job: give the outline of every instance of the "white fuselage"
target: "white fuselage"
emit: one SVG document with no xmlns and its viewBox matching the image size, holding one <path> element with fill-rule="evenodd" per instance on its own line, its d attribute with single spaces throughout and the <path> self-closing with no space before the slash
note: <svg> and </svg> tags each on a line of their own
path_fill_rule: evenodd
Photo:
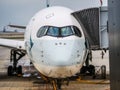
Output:
<svg viewBox="0 0 120 90">
<path fill-rule="evenodd" d="M 77 20 L 71 15 L 72 11 L 70 9 L 62 7 L 49 7 L 51 8 L 47 8 L 37 13 L 31 20 L 27 27 L 27 29 L 25 35 L 25 46 L 27 50 L 28 55 L 33 63 L 35 67 L 39 72 L 48 77 L 57 78 L 64 78 L 72 76 L 79 72 L 85 60 L 84 61 L 84 57 L 86 52 L 85 42 L 85 38 L 81 27 Z M 74 35 L 75 32 L 78 32 L 73 28 L 77 29 L 74 27 L 76 27 L 80 30 L 81 36 Z M 40 29 L 40 28 L 44 27 L 45 25 L 45 29 Z M 56 33 L 58 29 L 58 34 L 56 34 Z M 44 31 L 42 33 L 41 30 L 42 30 Z M 71 34 L 70 31 L 70 29 L 71 30 Z M 55 36 L 52 35 L 55 34 Z M 39 34 L 40 31 L 40 35 Z M 67 35 L 66 33 L 67 31 Z"/>
</svg>

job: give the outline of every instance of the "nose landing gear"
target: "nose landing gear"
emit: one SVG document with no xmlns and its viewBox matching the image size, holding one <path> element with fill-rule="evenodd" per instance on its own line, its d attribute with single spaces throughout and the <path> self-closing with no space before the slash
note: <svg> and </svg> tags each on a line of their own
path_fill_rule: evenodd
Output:
<svg viewBox="0 0 120 90">
<path fill-rule="evenodd" d="M 43 74 L 39 73 L 41 77 L 45 82 L 46 80 L 46 83 L 50 83 L 52 85 L 53 89 L 54 90 L 62 90 L 61 87 L 65 80 L 66 82 L 67 80 L 66 85 L 70 84 L 69 83 L 69 78 L 65 79 L 61 78 L 61 79 L 56 78 L 52 78 L 44 76 Z"/>
<path fill-rule="evenodd" d="M 69 79 L 67 78 L 65 79 L 53 79 L 52 82 L 53 90 L 62 90 L 61 86 L 62 86 L 63 83 L 68 86 L 69 84 Z"/>
<path fill-rule="evenodd" d="M 62 82 L 62 80 L 60 79 L 56 79 L 58 80 L 53 80 L 52 82 L 53 86 L 53 90 L 61 90 Z"/>
<path fill-rule="evenodd" d="M 10 65 L 8 68 L 8 72 L 7 70 L 8 76 L 16 75 L 17 73 L 18 76 L 22 75 L 22 67 L 20 64 L 17 68 L 17 64 L 20 59 L 24 56 L 25 56 L 26 52 L 24 50 L 16 49 L 11 49 L 10 56 L 10 62 L 14 63 L 12 64 L 14 65 Z"/>
</svg>

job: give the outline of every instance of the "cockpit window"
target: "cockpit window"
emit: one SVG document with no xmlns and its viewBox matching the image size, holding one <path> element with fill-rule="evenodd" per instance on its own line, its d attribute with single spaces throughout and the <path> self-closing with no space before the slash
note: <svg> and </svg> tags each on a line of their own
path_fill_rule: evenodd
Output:
<svg viewBox="0 0 120 90">
<path fill-rule="evenodd" d="M 75 33 L 75 35 L 81 37 L 82 36 L 80 31 L 77 27 L 73 26 L 73 29 Z"/>
<path fill-rule="evenodd" d="M 47 31 L 46 35 L 52 36 L 56 36 L 55 37 L 59 36 L 59 28 L 57 27 L 49 27 L 48 31 Z"/>
<path fill-rule="evenodd" d="M 57 37 L 64 37 L 68 36 L 73 35 L 73 32 L 70 26 L 64 27 L 54 27 L 50 26 L 47 31 L 46 35 Z"/>
<path fill-rule="evenodd" d="M 40 28 L 37 33 L 37 37 L 47 36 L 60 37 L 65 37 L 73 35 L 80 37 L 81 37 L 81 33 L 79 29 L 75 26 L 70 26 L 60 27 L 48 26 L 44 26 Z"/>
<path fill-rule="evenodd" d="M 73 32 L 70 26 L 68 27 L 62 27 L 61 30 L 61 34 L 63 37 L 73 35 Z"/>
<path fill-rule="evenodd" d="M 45 35 L 46 29 L 47 31 L 48 26 L 44 26 L 40 28 L 37 33 L 37 37 L 41 37 Z"/>
</svg>

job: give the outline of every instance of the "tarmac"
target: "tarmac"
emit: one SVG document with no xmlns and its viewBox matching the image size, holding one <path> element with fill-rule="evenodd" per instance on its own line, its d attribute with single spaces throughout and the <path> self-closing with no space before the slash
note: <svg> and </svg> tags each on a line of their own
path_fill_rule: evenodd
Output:
<svg viewBox="0 0 120 90">
<path fill-rule="evenodd" d="M 8 68 L 9 64 L 11 64 L 9 60 L 10 56 L 10 49 L 6 49 L 5 47 L 0 47 L 0 90 L 53 90 L 52 85 L 43 81 L 40 77 L 38 79 L 38 75 L 36 70 L 35 70 L 33 66 L 29 66 L 29 61 L 26 55 L 24 58 L 23 57 L 19 63 L 19 64 L 23 66 L 23 75 L 19 77 L 17 76 L 7 76 L 7 66 Z M 74 90 L 72 89 L 77 90 L 110 90 L 110 83 L 109 78 L 108 78 L 104 80 L 102 78 L 102 80 L 98 78 L 97 79 L 93 79 L 90 77 L 83 77 L 81 80 L 79 77 L 79 79 L 72 81 L 71 80 L 69 86 L 66 85 L 62 85 L 62 90 Z"/>
</svg>

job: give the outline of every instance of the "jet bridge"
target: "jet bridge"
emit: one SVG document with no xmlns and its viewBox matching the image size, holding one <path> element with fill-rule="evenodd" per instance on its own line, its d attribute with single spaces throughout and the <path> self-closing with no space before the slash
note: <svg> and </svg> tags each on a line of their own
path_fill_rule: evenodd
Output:
<svg viewBox="0 0 120 90">
<path fill-rule="evenodd" d="M 107 7 L 99 7 L 95 8 L 90 8 L 78 11 L 77 11 L 71 14 L 78 20 L 78 21 L 82 27 L 84 33 L 86 38 L 87 38 L 90 44 L 90 48 L 94 50 L 103 49 L 107 49 L 108 47 L 108 36 L 107 23 L 108 17 L 107 13 L 108 15 L 108 11 Z"/>
</svg>

